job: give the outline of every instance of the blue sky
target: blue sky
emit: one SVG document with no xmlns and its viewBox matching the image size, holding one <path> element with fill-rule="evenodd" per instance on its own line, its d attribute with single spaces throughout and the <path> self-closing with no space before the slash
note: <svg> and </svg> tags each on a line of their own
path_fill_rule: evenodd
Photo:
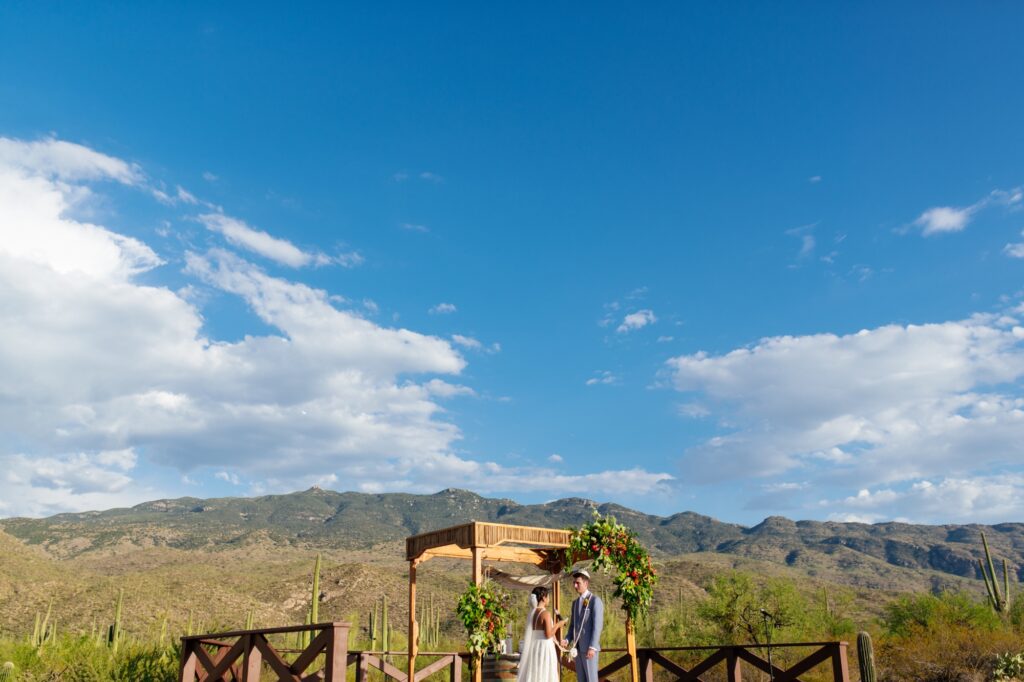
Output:
<svg viewBox="0 0 1024 682">
<path fill-rule="evenodd" d="M 1024 488 L 1023 128 L 1019 68 L 1024 56 L 1017 31 L 1024 9 L 1008 3 L 716 5 L 474 7 L 406 4 L 293 8 L 234 3 L 188 5 L 7 3 L 0 12 L 0 340 L 0 455 L 6 478 L 0 515 L 39 514 L 131 504 L 156 497 L 260 494 L 320 485 L 343 490 L 432 492 L 451 485 L 527 502 L 582 495 L 662 514 L 691 510 L 745 524 L 772 514 L 835 520 L 950 522 L 1021 520 Z"/>
</svg>

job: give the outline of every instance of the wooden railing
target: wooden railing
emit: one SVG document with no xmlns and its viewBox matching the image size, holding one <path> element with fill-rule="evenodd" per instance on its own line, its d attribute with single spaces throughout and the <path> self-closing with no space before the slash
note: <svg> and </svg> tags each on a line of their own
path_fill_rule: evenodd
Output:
<svg viewBox="0 0 1024 682">
<path fill-rule="evenodd" d="M 368 682 L 370 669 L 380 671 L 382 678 L 402 682 L 408 682 L 408 674 L 388 662 L 389 657 L 404 658 L 408 652 L 347 651 L 349 623 L 323 623 L 313 625 L 245 630 L 183 637 L 179 682 L 259 682 L 264 668 L 268 666 L 278 682 L 345 682 L 347 666 L 354 665 L 356 682 Z M 419 652 L 421 658 L 439 657 L 416 672 L 414 682 L 420 682 L 442 671 L 448 670 L 448 682 L 461 682 L 464 654 L 456 652 Z M 267 635 L 293 634 L 310 631 L 311 641 L 306 648 L 273 647 Z M 323 665 L 317 671 L 309 672 L 322 658 Z M 294 660 L 289 663 L 285 658 L 285 654 Z"/>
<path fill-rule="evenodd" d="M 370 670 L 380 671 L 382 680 L 389 682 L 409 682 L 407 672 L 388 662 L 388 658 L 403 659 L 409 654 L 404 651 L 347 651 L 348 623 L 324 623 L 315 625 L 249 630 L 183 637 L 179 682 L 259 682 L 264 668 L 269 667 L 278 682 L 345 682 L 347 666 L 355 666 L 355 682 L 369 682 Z M 730 645 L 724 646 L 637 648 L 637 660 L 641 682 L 656 682 L 656 669 L 673 682 L 709 682 L 708 675 L 723 665 L 727 682 L 742 682 L 745 665 L 761 672 L 777 682 L 802 682 L 799 677 L 821 666 L 830 665 L 833 682 L 849 682 L 846 642 L 772 644 L 770 648 L 775 657 L 771 666 L 767 660 L 768 648 L 764 645 Z M 416 671 L 413 682 L 419 682 L 447 670 L 448 682 L 462 682 L 463 662 L 469 660 L 468 654 L 461 652 L 419 652 L 418 659 L 437 658 Z M 604 682 L 609 676 L 630 666 L 630 656 L 625 649 L 603 649 L 602 655 L 619 654 L 599 669 L 598 678 Z M 267 635 L 311 632 L 311 643 L 303 649 L 272 647 Z M 782 659 L 791 659 L 796 648 L 813 649 L 810 653 L 784 668 L 778 663 Z M 701 659 L 687 667 L 668 658 L 680 654 L 689 659 Z M 314 672 L 308 672 L 322 658 L 324 664 Z M 572 662 L 563 661 L 562 665 L 572 671 Z M 571 682 L 572 677 L 564 676 L 562 682 Z M 294 657 L 290 664 L 284 657 Z"/>
<path fill-rule="evenodd" d="M 814 643 L 786 643 L 767 645 L 730 645 L 724 646 L 637 648 L 637 656 L 641 682 L 655 682 L 655 669 L 659 668 L 669 674 L 669 679 L 679 682 L 706 682 L 704 675 L 713 671 L 716 667 L 724 665 L 728 682 L 742 682 L 743 662 L 764 673 L 776 682 L 801 682 L 799 677 L 822 665 L 831 664 L 833 682 L 849 682 L 846 642 L 818 642 Z M 607 663 L 598 670 L 598 679 L 604 681 L 612 674 L 629 666 L 631 661 L 628 653 L 623 649 L 604 649 L 602 653 L 623 653 Z M 812 648 L 812 652 L 784 669 L 760 656 L 771 650 L 776 656 L 795 648 Z M 671 660 L 667 656 L 668 652 L 709 653 L 703 659 L 687 668 Z M 574 670 L 573 662 L 563 660 L 562 665 L 570 670 Z"/>
<path fill-rule="evenodd" d="M 313 625 L 245 630 L 183 637 L 179 682 L 259 682 L 264 663 L 276 674 L 279 681 L 300 682 L 319 680 L 326 682 L 344 681 L 348 658 L 347 644 L 349 623 L 322 623 Z M 274 648 L 266 636 L 274 634 L 292 634 L 307 631 L 312 635 L 310 645 L 296 652 L 298 656 L 289 664 L 283 656 L 288 650 Z M 325 656 L 323 668 L 315 673 L 306 673 L 321 655 Z"/>
</svg>

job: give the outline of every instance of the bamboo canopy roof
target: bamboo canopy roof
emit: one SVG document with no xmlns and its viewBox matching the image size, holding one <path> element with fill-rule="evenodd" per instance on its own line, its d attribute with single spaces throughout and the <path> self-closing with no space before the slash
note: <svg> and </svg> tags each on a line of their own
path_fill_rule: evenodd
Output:
<svg viewBox="0 0 1024 682">
<path fill-rule="evenodd" d="M 563 567 L 565 559 L 564 550 L 569 547 L 572 531 L 555 529 L 473 521 L 469 523 L 412 536 L 406 539 L 406 559 L 414 564 L 436 557 L 517 562 L 532 564 L 556 572 Z"/>
</svg>

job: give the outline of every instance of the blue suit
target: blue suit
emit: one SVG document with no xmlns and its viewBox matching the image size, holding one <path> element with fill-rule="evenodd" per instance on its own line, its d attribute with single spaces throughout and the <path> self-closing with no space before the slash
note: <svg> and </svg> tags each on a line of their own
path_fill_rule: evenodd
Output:
<svg viewBox="0 0 1024 682">
<path fill-rule="evenodd" d="M 603 602 L 594 593 L 587 593 L 582 597 L 578 597 L 573 603 L 571 620 L 567 637 L 571 646 L 574 641 L 578 650 L 578 656 L 575 661 L 576 673 L 578 682 L 598 682 L 598 658 L 597 654 L 600 650 L 600 638 L 603 625 Z M 595 649 L 595 656 L 588 661 L 586 655 L 589 648 Z"/>
</svg>

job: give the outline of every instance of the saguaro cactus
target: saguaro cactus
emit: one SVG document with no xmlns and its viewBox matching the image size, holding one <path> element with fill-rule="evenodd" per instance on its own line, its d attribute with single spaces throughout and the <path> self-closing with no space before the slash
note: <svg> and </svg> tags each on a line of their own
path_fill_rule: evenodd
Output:
<svg viewBox="0 0 1024 682">
<path fill-rule="evenodd" d="M 319 614 L 318 610 L 320 587 L 321 554 L 317 553 L 313 575 L 311 607 L 310 613 L 311 615 L 311 621 L 314 625 L 319 622 Z"/>
<path fill-rule="evenodd" d="M 122 587 L 119 592 L 115 607 L 114 622 L 109 626 L 108 633 L 108 644 L 116 654 L 122 636 L 121 621 L 123 602 L 123 595 L 124 591 Z"/>
<path fill-rule="evenodd" d="M 381 630 L 382 636 L 382 650 L 385 652 L 389 651 L 391 643 L 390 634 L 391 634 L 391 630 L 389 626 L 387 597 L 385 594 L 382 598 Z M 387 660 L 387 655 L 383 656 L 384 660 Z"/>
<path fill-rule="evenodd" d="M 861 682 L 876 682 L 876 676 L 874 655 L 871 637 L 868 633 L 863 631 L 858 633 L 857 642 L 858 657 Z"/>
<path fill-rule="evenodd" d="M 375 602 L 372 609 L 369 614 L 369 627 L 370 651 L 376 651 L 378 621 L 377 612 L 377 603 Z"/>
<path fill-rule="evenodd" d="M 13 682 L 16 677 L 16 670 L 14 662 L 6 661 L 0 668 L 0 682 Z"/>
<path fill-rule="evenodd" d="M 981 537 L 983 544 L 986 560 L 977 559 L 988 594 L 990 604 L 997 613 L 1005 613 L 1009 611 L 1010 595 L 1010 589 L 1008 565 L 1005 559 L 1002 560 L 1003 576 L 1003 590 L 1000 592 L 992 558 L 985 534 L 981 531 Z"/>
</svg>

